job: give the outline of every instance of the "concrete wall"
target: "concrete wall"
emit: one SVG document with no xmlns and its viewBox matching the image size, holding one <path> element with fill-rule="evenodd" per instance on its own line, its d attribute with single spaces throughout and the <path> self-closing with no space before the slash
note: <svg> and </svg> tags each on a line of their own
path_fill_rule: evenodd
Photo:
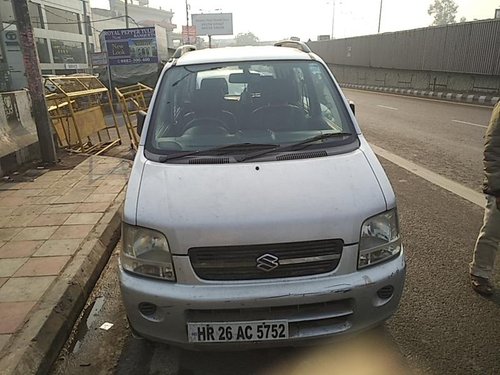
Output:
<svg viewBox="0 0 500 375">
<path fill-rule="evenodd" d="M 39 158 L 39 154 L 38 139 L 36 131 L 36 126 L 31 114 L 30 101 L 29 96 L 27 91 L 17 91 L 13 92 L 6 92 L 0 93 L 0 177 L 16 169 L 22 164 Z"/>
<path fill-rule="evenodd" d="M 385 87 L 450 92 L 454 92 L 500 96 L 500 76 L 495 76 L 439 72 L 412 70 L 391 69 L 363 67 L 329 64 L 330 68 L 340 83 L 367 85 Z"/>
</svg>

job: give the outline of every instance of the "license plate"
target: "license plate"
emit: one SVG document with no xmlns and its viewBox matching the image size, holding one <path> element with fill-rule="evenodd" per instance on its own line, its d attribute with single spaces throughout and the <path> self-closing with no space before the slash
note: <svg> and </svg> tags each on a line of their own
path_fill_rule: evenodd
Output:
<svg viewBox="0 0 500 375">
<path fill-rule="evenodd" d="M 189 342 L 198 343 L 202 343 L 241 342 L 254 342 L 259 341 L 282 340 L 288 338 L 288 321 L 252 321 L 248 322 L 230 322 L 187 323 L 188 333 L 188 338 Z"/>
</svg>

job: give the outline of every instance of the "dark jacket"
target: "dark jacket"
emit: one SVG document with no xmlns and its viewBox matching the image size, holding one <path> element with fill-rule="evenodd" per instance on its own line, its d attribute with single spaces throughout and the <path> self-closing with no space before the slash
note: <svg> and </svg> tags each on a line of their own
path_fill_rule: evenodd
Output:
<svg viewBox="0 0 500 375">
<path fill-rule="evenodd" d="M 498 102 L 494 108 L 493 112 L 485 137 L 484 162 L 485 177 L 484 186 L 484 193 L 498 197 L 500 197 L 500 102 Z"/>
</svg>

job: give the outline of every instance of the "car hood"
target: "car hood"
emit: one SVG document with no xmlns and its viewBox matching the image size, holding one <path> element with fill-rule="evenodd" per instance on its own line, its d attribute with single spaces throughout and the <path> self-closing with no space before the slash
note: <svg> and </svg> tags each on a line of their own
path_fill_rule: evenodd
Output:
<svg viewBox="0 0 500 375">
<path fill-rule="evenodd" d="M 386 203 L 381 189 L 371 167 L 362 151 L 358 149 L 350 153 L 319 158 L 287 161 L 199 165 L 177 164 L 164 164 L 147 161 L 144 167 L 137 203 L 136 219 L 137 225 L 158 230 L 166 235 L 173 254 L 187 254 L 188 249 L 193 247 L 265 244 L 326 239 L 342 239 L 346 245 L 358 243 L 362 222 L 368 218 L 386 210 Z"/>
</svg>

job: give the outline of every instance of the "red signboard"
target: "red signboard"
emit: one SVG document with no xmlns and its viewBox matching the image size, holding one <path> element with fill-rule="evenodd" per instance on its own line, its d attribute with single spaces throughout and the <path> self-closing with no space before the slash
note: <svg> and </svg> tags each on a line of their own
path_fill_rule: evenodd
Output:
<svg viewBox="0 0 500 375">
<path fill-rule="evenodd" d="M 194 44 L 196 41 L 196 36 L 197 36 L 196 32 L 196 28 L 193 26 L 185 27 L 187 26 L 182 26 L 182 39 L 183 43 L 188 44 Z"/>
</svg>

